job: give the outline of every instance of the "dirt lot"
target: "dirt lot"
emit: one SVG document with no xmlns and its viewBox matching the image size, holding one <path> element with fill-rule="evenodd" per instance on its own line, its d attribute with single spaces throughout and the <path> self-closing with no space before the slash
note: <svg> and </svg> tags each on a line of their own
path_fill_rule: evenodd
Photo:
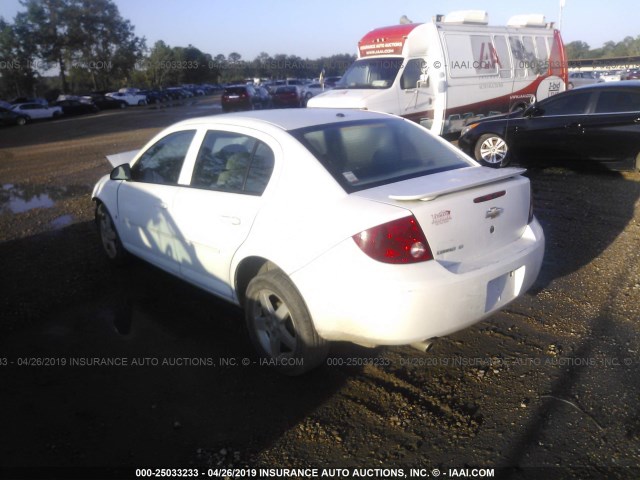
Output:
<svg viewBox="0 0 640 480">
<path fill-rule="evenodd" d="M 488 320 L 439 342 L 426 354 L 407 348 L 366 349 L 348 344 L 335 344 L 327 365 L 301 378 L 283 378 L 257 362 L 243 330 L 241 312 L 138 261 L 122 271 L 111 268 L 102 255 L 92 220 L 91 185 L 110 169 L 103 155 L 138 148 L 163 127 L 185 117 L 219 112 L 211 100 L 169 109 L 137 109 L 0 129 L 0 264 L 2 271 L 0 342 L 0 381 L 3 407 L 0 411 L 0 477 L 42 478 L 53 467 L 61 478 L 72 475 L 135 478 L 133 468 L 199 468 L 202 477 L 207 468 L 233 467 L 274 468 L 345 468 L 333 478 L 354 478 L 358 472 L 386 479 L 423 467 L 422 478 L 471 475 L 473 467 L 490 469 L 503 478 L 640 478 L 640 174 L 579 171 L 564 167 L 530 169 L 538 216 L 546 231 L 547 249 L 543 270 L 533 291 Z M 125 466 L 123 471 L 102 470 Z"/>
</svg>

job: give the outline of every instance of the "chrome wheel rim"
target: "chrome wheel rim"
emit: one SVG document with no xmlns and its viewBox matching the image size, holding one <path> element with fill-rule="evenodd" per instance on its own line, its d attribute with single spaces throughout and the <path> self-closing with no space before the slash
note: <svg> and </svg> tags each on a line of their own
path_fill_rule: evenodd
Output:
<svg viewBox="0 0 640 480">
<path fill-rule="evenodd" d="M 265 352 L 272 358 L 292 357 L 296 349 L 297 343 L 297 338 L 294 326 L 292 315 L 286 303 L 274 292 L 270 290 L 264 289 L 258 293 L 258 301 L 254 303 L 253 316 L 254 329 L 259 343 Z"/>
<path fill-rule="evenodd" d="M 508 151 L 508 147 L 505 141 L 498 137 L 490 137 L 483 141 L 480 147 L 480 154 L 482 159 L 489 164 L 497 164 L 502 163 L 506 156 Z"/>
</svg>

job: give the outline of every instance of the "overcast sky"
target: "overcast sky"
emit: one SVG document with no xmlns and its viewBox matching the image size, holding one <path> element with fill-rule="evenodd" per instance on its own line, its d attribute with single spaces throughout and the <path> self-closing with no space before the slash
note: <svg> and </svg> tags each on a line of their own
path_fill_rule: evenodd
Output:
<svg viewBox="0 0 640 480">
<path fill-rule="evenodd" d="M 321 0 L 310 2 L 303 0 L 115 0 L 122 16 L 133 23 L 136 35 L 146 37 L 149 48 L 158 40 L 163 40 L 170 46 L 186 46 L 190 43 L 206 53 L 227 55 L 235 50 L 245 60 L 252 60 L 262 51 L 272 55 L 283 53 L 311 59 L 342 53 L 355 54 L 358 40 L 368 31 L 377 27 L 396 24 L 401 16 L 405 15 L 415 22 L 430 21 L 433 15 L 458 10 L 479 9 L 488 11 L 490 24 L 504 25 L 511 15 L 527 13 L 543 13 L 548 21 L 559 23 L 559 0 L 394 0 Z M 640 35 L 637 0 L 566 0 L 562 18 L 562 33 L 565 43 L 577 40 L 585 41 L 593 48 L 601 47 L 604 42 L 611 40 L 617 42 L 628 36 L 636 37 Z M 22 8 L 17 0 L 0 0 L 0 16 L 11 21 Z"/>
</svg>

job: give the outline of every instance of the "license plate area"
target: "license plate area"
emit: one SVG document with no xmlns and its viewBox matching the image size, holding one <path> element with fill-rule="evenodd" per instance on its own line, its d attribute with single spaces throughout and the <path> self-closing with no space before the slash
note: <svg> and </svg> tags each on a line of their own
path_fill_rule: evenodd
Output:
<svg viewBox="0 0 640 480">
<path fill-rule="evenodd" d="M 522 267 L 504 274 L 491 280 L 487 284 L 485 307 L 485 313 L 491 311 L 504 305 L 512 300 L 521 293 L 525 274 L 525 266 Z"/>
</svg>

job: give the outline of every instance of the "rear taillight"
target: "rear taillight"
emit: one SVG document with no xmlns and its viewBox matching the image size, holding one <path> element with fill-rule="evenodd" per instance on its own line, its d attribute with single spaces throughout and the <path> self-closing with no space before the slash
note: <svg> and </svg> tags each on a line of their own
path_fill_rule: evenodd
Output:
<svg viewBox="0 0 640 480">
<path fill-rule="evenodd" d="M 353 236 L 354 240 L 364 253 L 374 259 L 384 263 L 401 264 L 408 264 L 431 260 L 433 256 L 426 238 L 416 218 L 412 215 L 377 226 L 361 232 Z"/>
</svg>

